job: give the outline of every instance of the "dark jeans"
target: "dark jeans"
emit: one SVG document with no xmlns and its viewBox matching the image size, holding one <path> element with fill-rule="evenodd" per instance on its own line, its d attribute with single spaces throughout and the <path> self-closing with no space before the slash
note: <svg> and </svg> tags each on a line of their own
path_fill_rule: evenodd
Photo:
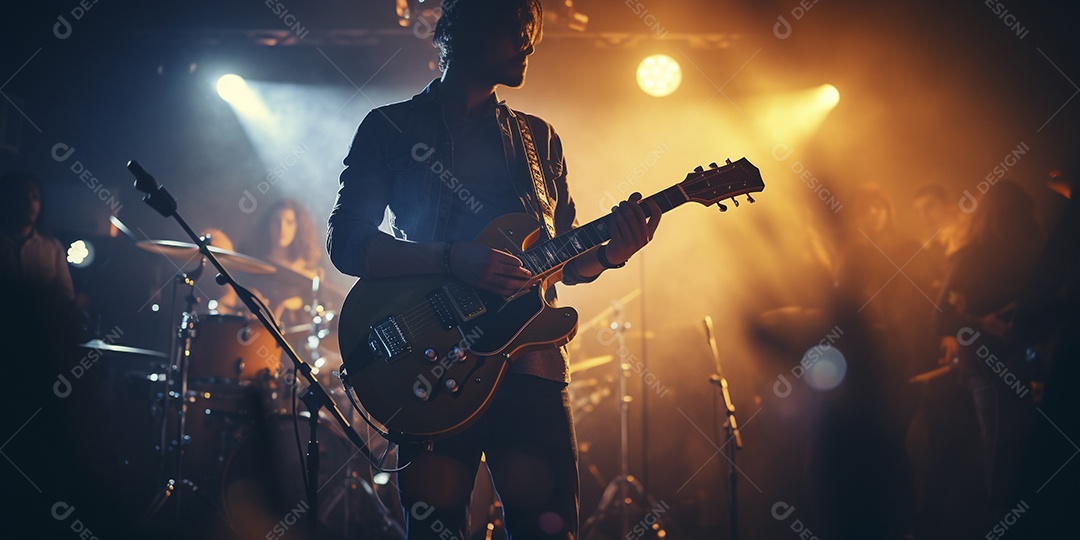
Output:
<svg viewBox="0 0 1080 540">
<path fill-rule="evenodd" d="M 989 511 L 991 519 L 998 519 L 1022 500 L 1020 491 L 1025 450 L 1034 412 L 1028 385 L 1023 386 L 1018 390 L 1010 386 L 982 363 L 970 367 L 964 372 L 963 376 L 971 394 L 979 427 L 981 443 L 984 487 L 990 499 Z M 1009 366 L 1019 365 L 1020 360 L 1006 360 Z"/>
<path fill-rule="evenodd" d="M 530 376 L 512 373 L 507 375 L 491 407 L 478 422 L 460 434 L 433 442 L 430 452 L 419 445 L 402 445 L 399 449 L 399 463 L 412 462 L 398 474 L 398 484 L 408 527 L 408 539 L 467 540 L 469 503 L 482 452 L 503 505 L 508 536 L 518 539 L 575 539 L 579 522 L 577 450 L 566 384 Z"/>
</svg>

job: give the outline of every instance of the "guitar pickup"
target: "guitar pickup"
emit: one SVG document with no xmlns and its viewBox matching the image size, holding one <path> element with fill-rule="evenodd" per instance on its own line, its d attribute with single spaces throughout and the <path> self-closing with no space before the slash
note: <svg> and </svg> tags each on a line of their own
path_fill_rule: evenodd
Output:
<svg viewBox="0 0 1080 540">
<path fill-rule="evenodd" d="M 486 307 L 474 289 L 461 283 L 449 283 L 428 294 L 427 297 L 443 329 L 448 330 L 481 315 L 486 312 Z"/>
<path fill-rule="evenodd" d="M 486 307 L 477 293 L 473 288 L 458 282 L 452 282 L 443 286 L 442 290 L 446 295 L 460 322 L 466 322 L 485 313 Z"/>
<path fill-rule="evenodd" d="M 411 346 L 398 323 L 393 316 L 388 316 L 372 325 L 367 338 L 368 346 L 374 354 L 389 363 L 395 357 L 412 351 Z"/>
</svg>

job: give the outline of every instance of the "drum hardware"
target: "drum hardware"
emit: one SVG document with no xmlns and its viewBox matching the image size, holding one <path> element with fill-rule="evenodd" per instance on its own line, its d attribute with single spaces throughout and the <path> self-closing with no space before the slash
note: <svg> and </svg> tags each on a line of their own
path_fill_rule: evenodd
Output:
<svg viewBox="0 0 1080 540">
<path fill-rule="evenodd" d="M 619 386 L 620 444 L 619 448 L 620 474 L 610 480 L 604 490 L 597 508 L 581 527 L 581 538 L 588 538 L 607 517 L 613 506 L 618 506 L 621 514 L 620 537 L 627 538 L 631 536 L 631 510 L 634 503 L 640 504 L 647 503 L 651 509 L 658 506 L 656 500 L 647 493 L 642 483 L 629 472 L 629 405 L 632 400 L 628 390 L 628 376 L 631 366 L 627 357 L 629 352 L 625 345 L 625 333 L 630 327 L 630 323 L 623 320 L 622 304 L 616 301 L 612 308 L 614 319 L 609 327 L 615 337 Z M 655 524 L 661 528 L 657 530 L 657 536 L 663 538 L 667 533 L 662 534 L 664 527 L 663 520 L 658 516 Z"/>
<path fill-rule="evenodd" d="M 185 298 L 185 310 L 181 315 L 178 329 L 173 338 L 172 354 L 166 374 L 162 423 L 159 444 L 167 472 L 165 485 L 154 498 L 147 509 L 144 520 L 148 521 L 155 516 L 175 497 L 174 516 L 177 520 L 181 519 L 183 493 L 186 489 L 196 493 L 199 488 L 195 483 L 185 478 L 183 469 L 185 448 L 190 442 L 190 438 L 186 433 L 185 425 L 188 405 L 188 371 L 192 342 L 196 334 L 197 315 L 194 310 L 199 298 L 195 294 L 195 283 L 205 269 L 206 258 L 201 258 L 196 268 L 189 272 L 182 272 L 174 281 L 174 297 L 181 284 L 189 288 Z M 169 439 L 169 416 L 175 416 L 175 438 Z M 172 451 L 171 468 L 168 463 Z"/>
<path fill-rule="evenodd" d="M 305 474 L 309 535 L 315 537 L 318 514 L 319 443 L 316 435 L 320 410 L 324 409 L 337 423 L 348 438 L 373 466 L 383 471 L 378 461 L 314 376 L 310 365 L 302 359 L 285 339 L 267 306 L 250 291 L 237 282 L 217 257 L 217 250 L 212 249 L 198 236 L 177 211 L 177 203 L 170 193 L 135 161 L 128 161 L 127 168 L 136 177 L 135 187 L 146 194 L 143 200 L 164 217 L 172 217 L 195 243 L 198 252 L 204 256 L 199 269 L 208 260 L 218 272 L 217 282 L 222 285 L 229 285 L 295 364 L 295 371 L 307 379 L 308 385 L 302 398 L 309 412 L 309 438 Z M 151 505 L 151 513 L 156 513 L 168 500 L 173 491 L 175 480 L 170 480 L 158 503 Z M 186 357 L 180 357 L 180 396 L 186 396 Z M 179 414 L 180 426 L 178 430 L 178 450 L 182 453 L 183 437 L 183 415 L 187 406 L 182 399 Z M 182 350 L 190 353 L 191 336 L 182 336 L 184 345 Z M 193 310 L 195 298 L 191 293 L 188 314 Z M 178 478 L 182 472 L 178 460 L 175 473 Z M 182 322 L 181 333 L 185 330 L 186 317 Z M 194 281 L 190 283 L 194 290 Z"/>
</svg>

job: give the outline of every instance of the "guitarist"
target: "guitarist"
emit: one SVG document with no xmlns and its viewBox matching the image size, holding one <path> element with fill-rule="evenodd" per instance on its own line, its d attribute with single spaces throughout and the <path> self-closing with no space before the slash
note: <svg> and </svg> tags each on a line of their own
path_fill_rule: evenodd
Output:
<svg viewBox="0 0 1080 540">
<path fill-rule="evenodd" d="M 493 219 L 508 213 L 528 212 L 546 225 L 541 230 L 548 238 L 577 226 L 574 201 L 569 194 L 561 142 L 551 126 L 540 118 L 511 109 L 495 95 L 495 86 L 521 87 L 529 58 L 543 33 L 540 0 L 444 0 L 433 38 L 443 74 L 410 100 L 377 108 L 362 120 L 344 163 L 337 199 L 329 220 L 328 250 L 333 264 L 345 274 L 372 278 L 445 272 L 472 286 L 508 296 L 526 286 L 531 276 L 517 257 L 472 241 Z M 568 358 L 565 349 L 553 348 L 523 354 L 512 361 L 509 374 L 485 416 L 460 434 L 425 444 L 400 445 L 399 462 L 411 464 L 397 476 L 410 538 L 467 538 L 469 499 L 483 452 L 504 506 L 507 531 L 518 538 L 577 538 L 579 517 L 576 443 L 568 399 Z M 564 285 L 592 282 L 604 269 L 620 267 L 651 240 L 662 214 L 651 200 L 649 220 L 638 202 L 642 197 L 637 192 L 613 210 L 610 242 L 572 260 L 562 271 Z M 525 154 L 530 136 L 536 149 L 532 160 Z M 386 214 L 392 235 L 378 230 Z M 519 115 L 526 119 L 526 130 L 518 124 Z M 546 293 L 554 301 L 554 287 Z"/>
</svg>

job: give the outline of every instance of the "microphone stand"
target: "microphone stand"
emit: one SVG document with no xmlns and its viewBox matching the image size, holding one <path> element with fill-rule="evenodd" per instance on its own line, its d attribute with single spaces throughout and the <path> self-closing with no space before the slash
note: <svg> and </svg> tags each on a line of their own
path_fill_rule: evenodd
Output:
<svg viewBox="0 0 1080 540">
<path fill-rule="evenodd" d="M 734 439 L 734 445 L 729 446 L 728 452 L 730 464 L 729 471 L 729 517 L 732 540 L 738 540 L 738 507 L 737 488 L 738 480 L 736 462 L 737 451 L 743 448 L 741 433 L 735 415 L 736 410 L 730 395 L 728 382 L 724 376 L 722 367 L 714 334 L 711 316 L 706 316 L 704 320 L 707 337 L 710 346 L 710 350 L 717 372 L 709 376 L 709 383 L 715 385 L 720 389 L 724 402 L 727 420 L 724 425 L 727 436 L 726 440 Z"/>
<path fill-rule="evenodd" d="M 205 241 L 191 228 L 177 211 L 177 203 L 173 196 L 136 162 L 128 161 L 127 168 L 136 177 L 135 188 L 144 193 L 143 201 L 165 217 L 172 217 L 199 248 L 200 253 L 214 266 L 218 273 L 216 280 L 220 285 L 230 285 L 250 311 L 268 331 L 294 364 L 295 373 L 301 374 L 309 383 L 302 399 L 309 413 L 309 439 L 305 470 L 309 535 L 314 538 L 317 534 L 316 528 L 318 513 L 317 502 L 319 462 L 319 445 L 316 432 L 320 410 L 325 407 L 330 415 L 338 422 L 346 436 L 371 463 L 378 471 L 393 472 L 381 468 L 365 443 L 313 375 L 309 364 L 302 359 L 285 339 L 268 308 L 252 293 L 237 282 L 218 260 Z"/>
</svg>

